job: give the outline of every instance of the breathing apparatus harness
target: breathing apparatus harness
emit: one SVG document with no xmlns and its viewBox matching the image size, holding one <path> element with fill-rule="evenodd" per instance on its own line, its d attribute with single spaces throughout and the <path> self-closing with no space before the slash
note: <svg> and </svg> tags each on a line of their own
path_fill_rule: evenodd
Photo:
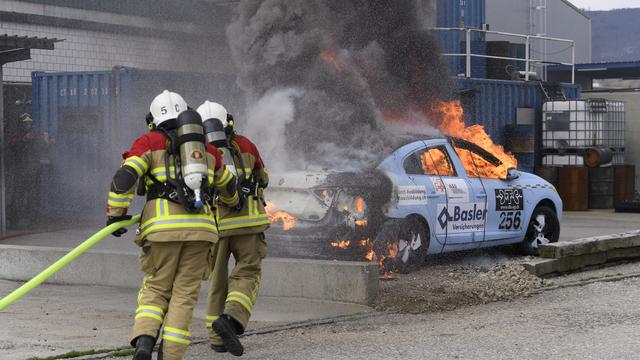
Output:
<svg viewBox="0 0 640 360">
<path fill-rule="evenodd" d="M 230 151 L 232 160 L 236 169 L 238 169 L 238 164 L 236 164 L 236 158 L 237 158 L 243 174 L 242 179 L 238 174 L 237 190 L 243 204 L 251 195 L 257 200 L 264 201 L 259 193 L 260 187 L 253 171 L 249 177 L 246 177 L 245 169 L 241 154 L 239 150 L 233 141 L 237 134 L 236 133 L 234 127 L 234 119 L 232 115 L 228 113 L 227 118 L 228 125 L 225 129 L 225 133 L 227 136 L 227 147 Z"/>
<path fill-rule="evenodd" d="M 166 121 L 160 125 L 150 130 L 153 132 L 160 132 L 164 134 L 169 141 L 164 157 L 166 181 L 162 182 L 155 176 L 149 172 L 141 177 L 137 189 L 137 194 L 141 196 L 146 195 L 148 201 L 161 198 L 184 206 L 186 210 L 192 213 L 198 213 L 202 212 L 203 206 L 196 193 L 191 187 L 187 185 L 183 171 L 183 164 L 182 159 L 186 156 L 179 151 L 183 145 L 189 142 L 201 143 L 204 149 L 205 139 L 203 133 L 188 133 L 180 135 L 178 129 L 178 121 L 174 119 Z M 202 182 L 199 190 L 204 202 L 210 203 L 210 189 L 207 174 Z M 145 177 L 147 177 L 153 182 L 147 189 L 145 187 Z M 175 178 L 171 177 L 171 170 L 172 164 L 175 171 Z M 205 154 L 201 152 L 202 159 L 206 162 Z"/>
</svg>

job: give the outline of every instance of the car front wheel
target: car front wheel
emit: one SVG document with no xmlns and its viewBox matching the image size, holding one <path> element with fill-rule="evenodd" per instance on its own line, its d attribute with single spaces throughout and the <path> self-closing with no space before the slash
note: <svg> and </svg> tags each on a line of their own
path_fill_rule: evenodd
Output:
<svg viewBox="0 0 640 360">
<path fill-rule="evenodd" d="M 424 263 L 429 245 L 429 231 L 426 225 L 418 219 L 414 218 L 409 218 L 405 219 L 391 219 L 385 222 L 374 242 L 374 247 L 375 259 L 379 264 L 381 272 L 387 272 L 392 271 L 406 273 L 420 268 Z"/>
<path fill-rule="evenodd" d="M 538 249 L 540 245 L 557 242 L 559 237 L 560 227 L 557 216 L 554 210 L 546 206 L 540 205 L 534 211 L 531 217 L 526 233 L 524 241 L 521 244 L 521 249 L 524 254 L 529 255 L 538 255 Z"/>
</svg>

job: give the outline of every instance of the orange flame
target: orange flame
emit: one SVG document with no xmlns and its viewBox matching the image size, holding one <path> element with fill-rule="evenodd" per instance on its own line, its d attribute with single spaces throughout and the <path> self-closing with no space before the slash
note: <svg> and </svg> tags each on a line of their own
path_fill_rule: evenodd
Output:
<svg viewBox="0 0 640 360">
<path fill-rule="evenodd" d="M 477 145 L 496 156 L 503 164 L 497 167 L 466 150 L 456 149 L 468 175 L 490 178 L 506 178 L 508 168 L 517 168 L 517 161 L 513 155 L 505 151 L 503 147 L 494 143 L 485 131 L 483 126 L 479 125 L 473 125 L 466 127 L 463 120 L 464 111 L 459 101 L 456 100 L 452 101 L 441 101 L 434 106 L 434 111 L 439 114 L 441 119 L 439 127 L 442 132 L 446 134 L 464 139 Z"/>
<path fill-rule="evenodd" d="M 326 63 L 332 66 L 333 66 L 336 71 L 339 75 L 342 71 L 342 67 L 338 61 L 337 52 L 334 50 L 325 49 L 320 52 L 320 58 Z"/>
<path fill-rule="evenodd" d="M 384 263 L 385 259 L 392 259 L 396 257 L 398 253 L 398 241 L 393 241 L 387 246 L 386 253 L 380 255 L 375 253 L 373 249 L 373 243 L 368 239 L 363 239 L 357 243 L 367 251 L 363 258 L 371 262 L 375 262 L 384 278 L 392 278 L 392 272 L 385 268 L 385 264 Z"/>
<path fill-rule="evenodd" d="M 362 197 L 358 196 L 356 199 L 356 204 L 355 202 L 357 212 L 361 214 L 364 213 L 364 201 Z"/>
<path fill-rule="evenodd" d="M 375 254 L 373 250 L 372 250 L 368 251 L 368 252 L 365 257 L 368 261 L 373 261 Z"/>
<path fill-rule="evenodd" d="M 356 226 L 358 226 L 363 227 L 368 225 L 368 221 L 365 219 L 361 220 L 357 220 L 354 222 Z"/>
<path fill-rule="evenodd" d="M 329 245 L 331 245 L 331 247 L 344 249 L 348 248 L 351 242 L 348 240 L 342 240 L 344 241 L 337 242 L 333 242 Z"/>
<path fill-rule="evenodd" d="M 267 205 L 265 209 L 269 218 L 272 223 L 281 223 L 283 227 L 283 230 L 287 231 L 293 228 L 297 220 L 297 218 L 289 213 L 285 211 L 279 210 L 273 202 L 267 201 Z"/>
</svg>

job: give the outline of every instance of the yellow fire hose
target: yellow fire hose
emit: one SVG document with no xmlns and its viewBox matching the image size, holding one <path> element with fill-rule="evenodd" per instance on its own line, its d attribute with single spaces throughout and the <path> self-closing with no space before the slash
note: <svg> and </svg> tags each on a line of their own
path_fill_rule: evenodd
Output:
<svg viewBox="0 0 640 360">
<path fill-rule="evenodd" d="M 122 228 L 128 227 L 140 221 L 140 215 L 136 215 L 129 220 L 114 223 L 104 228 L 90 237 L 85 241 L 65 255 L 36 276 L 5 297 L 0 300 L 0 311 L 19 299 L 38 286 L 57 272 L 73 261 L 78 257 L 101 241 L 116 230 Z"/>
</svg>

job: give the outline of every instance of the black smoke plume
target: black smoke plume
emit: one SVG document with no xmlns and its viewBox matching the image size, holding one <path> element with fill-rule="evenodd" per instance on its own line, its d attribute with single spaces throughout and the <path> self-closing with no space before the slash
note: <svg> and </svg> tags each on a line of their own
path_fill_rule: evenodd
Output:
<svg viewBox="0 0 640 360">
<path fill-rule="evenodd" d="M 390 123 L 410 124 L 424 131 L 431 129 L 428 119 L 432 105 L 450 93 L 450 79 L 447 66 L 441 58 L 439 45 L 434 35 L 424 28 L 416 3 L 412 0 L 308 0 L 302 1 L 280 0 L 244 0 L 239 4 L 237 17 L 227 29 L 227 35 L 238 70 L 240 87 L 247 93 L 250 107 L 247 133 L 256 137 L 259 144 L 283 143 L 280 153 L 267 156 L 287 159 L 287 167 L 298 167 L 310 164 L 332 169 L 361 168 L 375 165 L 385 151 L 393 132 Z M 290 119 L 284 119 L 268 110 L 286 108 L 293 105 Z M 274 104 L 271 98 L 288 99 L 292 104 Z M 284 130 L 279 138 L 276 129 Z"/>
</svg>

